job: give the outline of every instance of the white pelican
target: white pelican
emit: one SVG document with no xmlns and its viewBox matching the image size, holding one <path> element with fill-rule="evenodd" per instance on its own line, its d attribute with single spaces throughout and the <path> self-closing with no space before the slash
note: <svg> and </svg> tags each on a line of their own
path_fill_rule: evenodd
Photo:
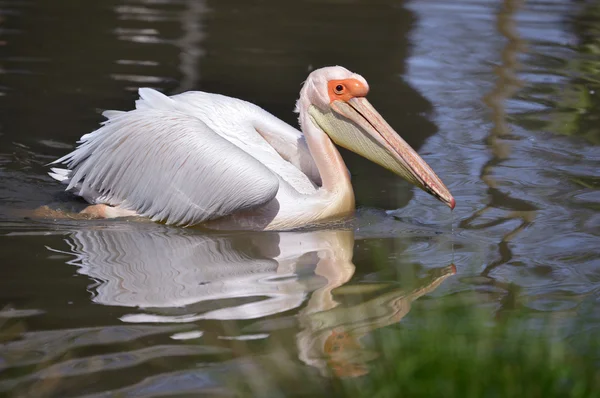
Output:
<svg viewBox="0 0 600 398">
<path fill-rule="evenodd" d="M 204 92 L 188 92 L 169 97 L 149 88 L 140 88 L 136 109 L 126 112 L 108 111 L 103 114 L 107 119 L 99 129 L 82 137 L 76 150 L 52 163 L 66 163 L 67 169 L 52 168 L 50 175 L 92 204 L 82 212 L 97 217 L 144 216 L 167 224 L 187 226 L 201 224 L 209 228 L 230 229 L 285 230 L 346 216 L 355 210 L 354 196 L 348 171 L 334 143 L 353 151 L 401 176 L 453 208 L 456 202 L 443 183 L 426 163 L 387 123 L 365 98 L 369 90 L 366 79 L 336 65 L 315 70 L 308 76 L 296 105 L 301 132 L 257 106 L 242 100 Z"/>
</svg>

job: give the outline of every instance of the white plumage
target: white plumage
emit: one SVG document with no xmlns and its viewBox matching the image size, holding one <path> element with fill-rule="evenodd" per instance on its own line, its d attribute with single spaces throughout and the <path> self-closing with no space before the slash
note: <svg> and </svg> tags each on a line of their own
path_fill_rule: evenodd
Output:
<svg viewBox="0 0 600 398">
<path fill-rule="evenodd" d="M 89 202 L 96 205 L 97 209 L 83 212 L 101 217 L 139 215 L 174 225 L 202 224 L 210 228 L 285 230 L 351 214 L 354 210 L 354 197 L 348 171 L 332 140 L 407 178 L 453 207 L 454 200 L 441 181 L 425 163 L 389 126 L 364 97 L 368 91 L 368 85 L 362 77 L 341 67 L 328 67 L 311 72 L 297 102 L 301 132 L 253 104 L 225 96 L 201 92 L 189 92 L 169 97 L 153 89 L 140 88 L 136 109 L 127 112 L 107 111 L 103 114 L 107 119 L 99 129 L 82 137 L 76 150 L 52 163 L 66 163 L 67 169 L 53 168 L 49 174 Z"/>
<path fill-rule="evenodd" d="M 242 120 L 242 116 L 254 115 L 257 124 L 267 126 L 274 121 L 284 127 L 286 133 L 298 142 L 304 140 L 301 133 L 253 104 L 220 95 L 201 92 L 191 92 L 169 97 L 149 88 L 142 88 L 140 92 L 141 99 L 136 102 L 136 109 L 128 112 L 106 111 L 103 115 L 108 118 L 100 129 L 82 136 L 78 149 L 52 163 L 66 163 L 70 170 L 53 168 L 50 176 L 68 185 L 67 190 L 71 190 L 91 203 L 119 206 L 155 220 L 177 225 L 192 225 L 265 204 L 276 197 L 281 179 L 303 194 L 315 193 L 317 187 L 301 170 L 281 157 L 256 130 L 250 119 Z M 318 173 L 312 162 L 308 161 L 308 170 L 318 179 Z M 311 160 L 308 150 L 299 143 L 298 148 Z M 303 158 L 301 153 L 295 154 L 298 159 Z"/>
</svg>

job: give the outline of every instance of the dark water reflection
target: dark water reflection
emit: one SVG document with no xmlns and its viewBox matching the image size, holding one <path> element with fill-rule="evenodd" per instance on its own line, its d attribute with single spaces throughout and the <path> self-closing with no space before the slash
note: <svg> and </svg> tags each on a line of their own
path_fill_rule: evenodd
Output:
<svg viewBox="0 0 600 398">
<path fill-rule="evenodd" d="M 538 320 L 551 315 L 559 335 L 570 340 L 597 330 L 600 283 L 600 205 L 599 94 L 600 10 L 594 2 L 504 0 L 500 2 L 470 1 L 273 1 L 111 0 L 93 3 L 64 0 L 52 2 L 7 1 L 0 5 L 0 341 L 0 395 L 45 396 L 160 396 L 170 394 L 233 395 L 232 380 L 246 380 L 256 395 L 315 395 L 331 376 L 361 376 L 381 359 L 381 331 L 421 327 L 450 299 L 458 298 L 501 319 L 515 312 L 526 314 L 525 323 L 535 329 Z M 308 71 L 327 64 L 341 64 L 366 76 L 371 86 L 370 100 L 441 176 L 458 201 L 453 215 L 431 198 L 365 160 L 344 151 L 361 210 L 352 228 L 273 234 L 211 234 L 144 223 L 125 222 L 39 221 L 24 219 L 18 212 L 45 204 L 75 209 L 80 205 L 45 176 L 45 164 L 71 149 L 76 138 L 96 127 L 103 109 L 130 109 L 139 86 L 150 86 L 171 94 L 195 88 L 249 99 L 294 125 L 293 105 Z M 297 382 L 297 374 L 309 374 L 311 383 Z"/>
<path fill-rule="evenodd" d="M 368 373 L 368 364 L 380 355 L 364 346 L 362 342 L 372 331 L 399 322 L 410 310 L 413 301 L 435 289 L 457 271 L 453 264 L 441 266 L 408 262 L 409 255 L 394 245 L 392 241 L 378 240 L 405 258 L 396 264 L 404 282 L 383 275 L 390 272 L 373 267 L 370 275 L 357 274 L 353 260 L 356 245 L 371 244 L 350 230 L 324 230 L 286 233 L 200 234 L 192 231 L 145 224 L 115 222 L 83 227 L 73 232 L 56 230 L 45 239 L 47 263 L 68 263 L 77 274 L 86 276 L 87 286 L 72 287 L 81 291 L 75 294 L 64 291 L 60 296 L 74 300 L 52 306 L 37 304 L 50 312 L 22 312 L 6 309 L 1 316 L 22 320 L 18 328 L 28 330 L 9 337 L 2 349 L 3 366 L 9 377 L 0 381 L 0 391 L 17 391 L 22 394 L 33 394 L 48 387 L 48 393 L 57 394 L 66 386 L 85 392 L 86 377 L 99 378 L 123 368 L 145 378 L 144 383 L 156 384 L 168 373 L 189 367 L 191 361 L 219 362 L 264 353 L 276 348 L 291 362 L 301 361 L 325 376 L 358 376 Z M 49 316 L 54 311 L 65 312 L 75 327 L 58 330 L 36 330 L 35 320 Z M 448 243 L 448 237 L 431 233 L 421 247 L 436 252 Z M 15 245 L 39 235 L 28 228 L 5 237 Z M 125 388 L 114 392 L 135 391 L 142 386 L 127 387 L 129 382 L 113 380 L 108 384 L 102 383 L 103 388 Z M 368 263 L 371 252 L 357 250 L 357 259 Z M 29 292 L 27 300 L 43 300 L 44 294 Z M 239 370 L 231 369 L 229 378 L 244 377 Z M 84 308 L 94 313 L 84 316 L 78 314 Z M 32 369 L 21 377 L 18 369 Z M 90 301 L 107 307 L 89 306 Z M 14 275 L 12 280 L 21 280 L 22 276 Z M 179 387 L 174 381 L 172 387 L 176 392 Z M 54 391 L 55 382 L 62 387 Z M 80 295 L 87 290 L 88 298 Z"/>
</svg>

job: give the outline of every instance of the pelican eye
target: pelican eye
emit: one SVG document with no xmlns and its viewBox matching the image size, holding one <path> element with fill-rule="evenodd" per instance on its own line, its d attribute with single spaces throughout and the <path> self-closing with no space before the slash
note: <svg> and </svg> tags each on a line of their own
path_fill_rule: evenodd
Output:
<svg viewBox="0 0 600 398">
<path fill-rule="evenodd" d="M 340 84 L 338 84 L 335 88 L 334 90 L 335 94 L 339 94 L 338 95 L 342 94 L 344 90 L 344 86 Z"/>
</svg>

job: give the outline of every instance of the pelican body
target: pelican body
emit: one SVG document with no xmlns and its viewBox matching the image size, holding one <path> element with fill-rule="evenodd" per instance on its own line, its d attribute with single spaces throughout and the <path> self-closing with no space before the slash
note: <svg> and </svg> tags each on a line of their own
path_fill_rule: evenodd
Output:
<svg viewBox="0 0 600 398">
<path fill-rule="evenodd" d="M 347 148 L 388 169 L 428 192 L 452 208 L 456 204 L 448 189 L 421 157 L 392 129 L 366 99 L 369 88 L 365 78 L 339 66 L 317 69 L 308 76 L 296 105 L 301 132 L 257 106 L 242 100 L 204 92 L 187 92 L 169 97 L 149 88 L 140 88 L 136 109 L 127 112 L 107 111 L 103 114 L 107 119 L 99 129 L 82 137 L 74 151 L 52 163 L 66 163 L 67 169 L 52 168 L 50 176 L 68 185 L 68 189 L 92 204 L 82 212 L 99 217 L 143 216 L 167 224 L 185 226 L 200 225 L 216 229 L 287 230 L 351 215 L 356 205 L 349 173 L 335 144 Z"/>
</svg>

